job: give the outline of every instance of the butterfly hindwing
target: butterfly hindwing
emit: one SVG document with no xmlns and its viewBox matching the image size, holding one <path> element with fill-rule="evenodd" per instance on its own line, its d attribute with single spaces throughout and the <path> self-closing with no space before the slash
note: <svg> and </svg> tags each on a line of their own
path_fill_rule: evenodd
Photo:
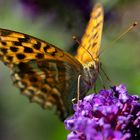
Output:
<svg viewBox="0 0 140 140">
<path fill-rule="evenodd" d="M 80 73 L 68 63 L 59 61 L 49 60 L 37 61 L 33 60 L 27 63 L 21 63 L 15 66 L 14 67 L 12 75 L 12 79 L 13 79 L 15 85 L 21 89 L 22 94 L 28 96 L 31 102 L 35 102 L 42 106 L 43 108 L 47 108 L 55 106 L 60 117 L 62 119 L 66 118 L 67 115 L 71 113 L 72 104 L 71 99 L 75 98 L 77 87 L 78 86 L 74 83 L 77 83 L 77 78 Z"/>
<path fill-rule="evenodd" d="M 100 45 L 102 33 L 103 23 L 103 9 L 101 4 L 96 4 L 96 5 L 93 9 L 91 13 L 91 16 L 83 37 L 82 38 L 81 43 L 77 51 L 76 58 L 83 64 L 93 61 L 97 60 L 98 62 L 98 58 Z M 91 55 L 88 54 L 90 53 Z M 91 56 L 92 54 L 92 58 Z"/>
</svg>

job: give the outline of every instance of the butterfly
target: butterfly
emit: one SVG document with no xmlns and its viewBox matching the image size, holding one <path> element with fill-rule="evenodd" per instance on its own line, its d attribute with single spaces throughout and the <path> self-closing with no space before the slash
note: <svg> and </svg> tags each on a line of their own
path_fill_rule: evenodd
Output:
<svg viewBox="0 0 140 140">
<path fill-rule="evenodd" d="M 44 108 L 50 108 L 55 107 L 57 113 L 59 117 L 63 120 L 72 113 L 72 99 L 77 97 L 78 77 L 81 76 L 79 83 L 80 93 L 80 99 L 84 97 L 88 90 L 94 86 L 98 74 L 99 64 L 99 51 L 101 39 L 103 24 L 103 8 L 101 4 L 96 4 L 91 13 L 91 16 L 84 35 L 81 40 L 76 56 L 73 56 L 70 54 L 45 41 L 39 39 L 26 34 L 21 33 L 5 29 L 0 29 L 0 59 L 5 65 L 9 67 L 11 71 L 11 75 L 13 82 L 20 90 L 22 94 L 27 96 L 31 102 L 36 102 Z"/>
</svg>

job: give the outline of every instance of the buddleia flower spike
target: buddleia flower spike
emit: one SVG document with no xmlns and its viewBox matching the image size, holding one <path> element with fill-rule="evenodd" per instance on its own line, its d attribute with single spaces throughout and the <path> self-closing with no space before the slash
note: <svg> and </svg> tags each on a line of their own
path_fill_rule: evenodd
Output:
<svg viewBox="0 0 140 140">
<path fill-rule="evenodd" d="M 72 133 L 68 134 L 67 140 L 139 140 L 140 138 L 140 97 L 136 95 L 130 95 L 127 90 L 125 86 L 126 85 L 120 84 L 122 85 L 112 87 L 111 89 L 107 90 L 102 90 L 97 94 L 93 94 L 86 96 L 83 100 L 79 100 L 78 103 L 73 106 L 73 108 L 75 111 L 74 115 L 64 121 L 67 130 L 72 131 L 70 132 Z"/>
</svg>

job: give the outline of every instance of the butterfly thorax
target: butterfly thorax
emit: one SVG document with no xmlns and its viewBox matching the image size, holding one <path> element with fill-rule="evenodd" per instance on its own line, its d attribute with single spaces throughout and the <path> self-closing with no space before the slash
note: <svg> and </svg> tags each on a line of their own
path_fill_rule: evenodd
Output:
<svg viewBox="0 0 140 140">
<path fill-rule="evenodd" d="M 84 76 L 85 74 L 84 78 L 87 82 L 88 86 L 89 84 L 89 89 L 93 87 L 97 78 L 97 77 L 99 70 L 99 61 L 92 61 L 88 63 L 83 66 L 84 68 Z"/>
</svg>

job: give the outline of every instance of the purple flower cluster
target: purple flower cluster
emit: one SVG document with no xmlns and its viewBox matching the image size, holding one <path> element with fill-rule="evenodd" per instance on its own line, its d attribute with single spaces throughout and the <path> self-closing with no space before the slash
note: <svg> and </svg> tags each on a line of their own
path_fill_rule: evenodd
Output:
<svg viewBox="0 0 140 140">
<path fill-rule="evenodd" d="M 83 100 L 79 100 L 77 104 L 74 105 L 74 109 L 75 113 L 76 114 L 64 121 L 66 129 L 72 131 L 68 136 L 67 139 L 70 140 L 136 140 L 140 139 L 140 103 L 139 101 L 140 97 L 139 97 L 135 95 L 129 95 L 127 89 L 126 91 L 126 87 L 123 84 L 116 87 L 114 87 L 108 90 L 101 90 L 98 94 L 94 94 L 86 96 Z"/>
</svg>

